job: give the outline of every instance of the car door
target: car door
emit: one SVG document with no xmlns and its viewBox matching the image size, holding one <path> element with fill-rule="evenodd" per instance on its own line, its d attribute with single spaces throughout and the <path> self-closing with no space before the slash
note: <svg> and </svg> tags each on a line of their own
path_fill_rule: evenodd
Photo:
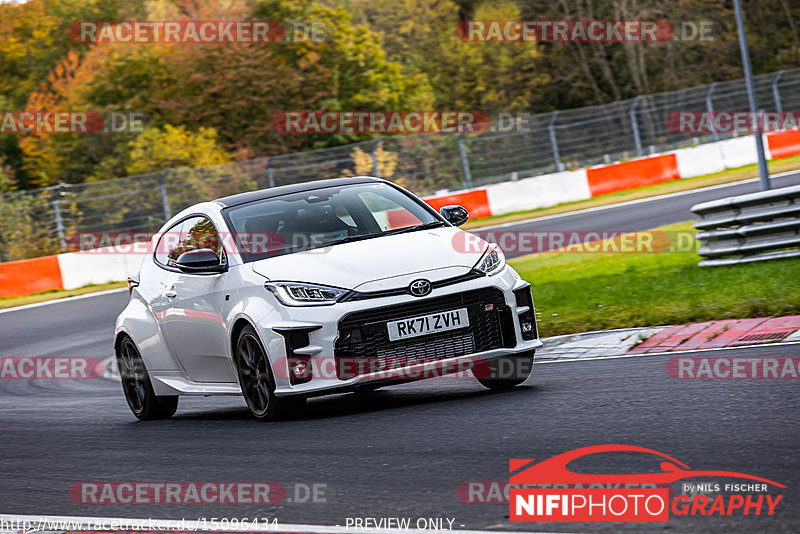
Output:
<svg viewBox="0 0 800 534">
<path fill-rule="evenodd" d="M 176 236 L 171 237 L 175 244 L 156 258 L 167 271 L 162 279 L 164 308 L 158 315 L 167 343 L 191 379 L 198 382 L 236 382 L 236 375 L 227 354 L 227 333 L 222 313 L 228 273 L 200 274 L 187 274 L 177 269 L 175 262 L 183 252 L 200 248 L 209 248 L 215 251 L 221 260 L 226 261 L 218 232 L 211 220 L 203 216 L 191 216 L 182 222 Z"/>
</svg>

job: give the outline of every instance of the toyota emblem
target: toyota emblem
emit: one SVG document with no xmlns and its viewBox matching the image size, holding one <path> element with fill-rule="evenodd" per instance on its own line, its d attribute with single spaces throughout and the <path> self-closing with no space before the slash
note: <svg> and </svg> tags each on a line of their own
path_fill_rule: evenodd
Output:
<svg viewBox="0 0 800 534">
<path fill-rule="evenodd" d="M 409 286 L 409 292 L 414 296 L 421 297 L 426 295 L 430 293 L 432 289 L 432 286 L 430 281 L 423 279 L 419 279 L 411 282 Z"/>
</svg>

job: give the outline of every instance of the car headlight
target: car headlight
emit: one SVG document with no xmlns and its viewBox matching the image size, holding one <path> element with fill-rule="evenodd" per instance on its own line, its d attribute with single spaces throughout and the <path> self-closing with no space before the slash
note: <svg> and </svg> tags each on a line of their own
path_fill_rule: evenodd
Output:
<svg viewBox="0 0 800 534">
<path fill-rule="evenodd" d="M 482 257 L 477 263 L 474 268 L 483 273 L 489 276 L 499 273 L 506 264 L 505 256 L 498 245 L 490 244 Z"/>
<path fill-rule="evenodd" d="M 326 305 L 334 304 L 340 298 L 349 291 L 340 288 L 303 283 L 287 282 L 266 282 L 265 287 L 272 292 L 281 303 L 288 306 L 303 306 Z"/>
</svg>

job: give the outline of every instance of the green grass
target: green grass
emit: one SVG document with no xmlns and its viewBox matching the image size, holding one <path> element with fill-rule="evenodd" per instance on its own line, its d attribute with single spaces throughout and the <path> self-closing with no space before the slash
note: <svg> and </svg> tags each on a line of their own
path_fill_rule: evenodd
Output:
<svg viewBox="0 0 800 534">
<path fill-rule="evenodd" d="M 800 313 L 800 258 L 723 267 L 701 268 L 696 265 L 700 258 L 694 251 L 654 253 L 576 253 L 554 252 L 526 256 L 509 262 L 533 287 L 534 300 L 540 317 L 540 335 L 545 336 L 618 328 L 676 324 L 722 319 L 788 315 Z M 657 228 L 666 231 L 694 231 L 690 221 Z"/>
<path fill-rule="evenodd" d="M 94 284 L 71 290 L 53 290 L 29 295 L 25 296 L 0 298 L 0 309 L 10 308 L 69 297 L 119 288 L 126 287 L 127 282 L 112 282 L 103 284 Z"/>
<path fill-rule="evenodd" d="M 462 228 L 467 229 L 493 225 L 558 214 L 584 209 L 614 204 L 634 200 L 728 183 L 758 177 L 757 164 L 753 164 L 733 169 L 729 169 L 716 173 L 691 178 L 675 180 L 643 187 L 601 195 L 590 199 L 565 203 L 549 207 L 510 213 L 468 221 Z M 800 155 L 777 160 L 768 161 L 769 174 L 773 174 L 800 169 Z"/>
</svg>

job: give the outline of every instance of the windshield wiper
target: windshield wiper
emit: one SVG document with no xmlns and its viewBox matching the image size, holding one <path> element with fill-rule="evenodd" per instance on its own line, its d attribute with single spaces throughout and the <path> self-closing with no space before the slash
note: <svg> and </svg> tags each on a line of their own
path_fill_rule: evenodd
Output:
<svg viewBox="0 0 800 534">
<path fill-rule="evenodd" d="M 433 222 L 426 223 L 405 227 L 395 229 L 386 231 L 379 235 L 387 236 L 385 235 L 393 235 L 410 232 L 432 228 L 443 226 L 445 223 L 441 221 L 431 221 Z"/>
<path fill-rule="evenodd" d="M 368 239 L 385 235 L 384 233 L 370 233 L 368 234 L 362 234 L 349 236 L 342 238 L 330 241 L 319 243 L 306 248 L 305 250 L 309 250 L 318 248 L 322 248 L 335 245 Z"/>
<path fill-rule="evenodd" d="M 382 232 L 354 235 L 334 240 L 316 244 L 303 250 L 309 250 L 347 243 L 384 236 L 393 235 L 442 226 L 445 224 L 441 221 L 435 221 L 427 223 L 421 224 L 389 230 Z"/>
</svg>

